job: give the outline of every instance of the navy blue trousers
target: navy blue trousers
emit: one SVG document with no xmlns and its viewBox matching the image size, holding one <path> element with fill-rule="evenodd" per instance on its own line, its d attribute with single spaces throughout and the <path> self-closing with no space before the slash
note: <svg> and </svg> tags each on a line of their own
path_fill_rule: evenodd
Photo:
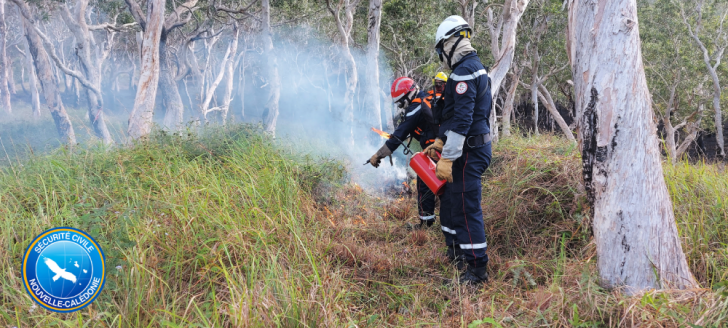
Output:
<svg viewBox="0 0 728 328">
<path fill-rule="evenodd" d="M 418 176 L 417 182 L 418 196 L 418 209 L 420 220 L 425 221 L 435 220 L 436 196 Z M 451 226 L 450 221 L 450 210 L 449 197 L 447 186 L 443 187 L 444 191 L 439 197 L 440 201 L 440 220 L 446 244 L 451 247 L 454 243 L 455 232 L 449 228 Z"/>
<path fill-rule="evenodd" d="M 428 221 L 435 220 L 435 195 L 424 182 L 418 176 L 417 179 L 418 203 L 418 213 L 421 221 Z"/>
<path fill-rule="evenodd" d="M 459 248 L 461 253 L 469 264 L 476 267 L 487 264 L 488 258 L 486 253 L 487 247 L 481 204 L 482 194 L 481 177 L 491 162 L 491 144 L 488 143 L 477 148 L 464 151 L 461 157 L 454 161 L 452 166 L 453 182 L 447 185 L 446 196 L 450 212 L 448 229 L 454 231 L 454 243 Z M 444 208 L 441 197 L 441 213 Z"/>
</svg>

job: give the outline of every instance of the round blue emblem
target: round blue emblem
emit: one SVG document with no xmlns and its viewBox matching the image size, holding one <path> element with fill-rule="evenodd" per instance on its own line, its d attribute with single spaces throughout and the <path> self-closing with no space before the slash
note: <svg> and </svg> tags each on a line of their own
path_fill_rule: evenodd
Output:
<svg viewBox="0 0 728 328">
<path fill-rule="evenodd" d="M 103 288 L 105 277 L 105 261 L 103 252 L 95 240 L 83 231 L 67 227 L 58 227 L 46 231 L 35 238 L 28 247 L 23 259 L 23 272 L 24 284 L 27 291 L 34 300 L 46 309 L 57 312 L 71 312 L 79 310 L 89 305 L 98 295 Z"/>
</svg>

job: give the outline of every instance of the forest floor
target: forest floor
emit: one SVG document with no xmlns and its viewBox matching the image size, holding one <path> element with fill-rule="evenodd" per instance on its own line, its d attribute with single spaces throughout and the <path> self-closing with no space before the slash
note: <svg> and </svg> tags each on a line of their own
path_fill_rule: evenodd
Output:
<svg viewBox="0 0 728 328">
<path fill-rule="evenodd" d="M 547 135 L 532 138 L 512 137 L 495 146 L 493 164 L 484 177 L 483 205 L 489 248 L 491 281 L 477 288 L 447 285 L 445 280 L 457 277 L 457 270 L 446 262 L 439 224 L 428 230 L 407 231 L 403 224 L 418 222 L 413 195 L 370 195 L 349 181 L 345 165 L 337 161 L 298 154 L 261 136 L 255 128 L 239 125 L 194 136 L 156 135 L 148 142 L 129 148 L 66 151 L 61 149 L 46 155 L 36 154 L 0 169 L 0 327 L 339 327 L 428 326 L 459 327 L 723 327 L 728 323 L 728 177 L 719 166 L 707 164 L 665 164 L 665 175 L 674 204 L 683 246 L 692 270 L 704 289 L 685 291 L 652 291 L 631 297 L 599 287 L 587 205 L 579 183 L 581 168 L 577 149 L 560 138 Z M 105 252 L 108 271 L 105 288 L 93 305 L 73 314 L 52 313 L 36 306 L 22 287 L 21 258 L 29 242 L 39 233 L 54 226 L 72 226 L 91 233 Z"/>
</svg>

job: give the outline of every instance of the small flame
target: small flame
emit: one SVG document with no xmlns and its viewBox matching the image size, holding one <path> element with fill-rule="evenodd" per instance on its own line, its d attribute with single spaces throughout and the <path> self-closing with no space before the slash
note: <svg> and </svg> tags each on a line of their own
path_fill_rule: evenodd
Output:
<svg viewBox="0 0 728 328">
<path fill-rule="evenodd" d="M 389 139 L 391 135 L 390 134 L 385 132 L 381 130 L 375 129 L 377 128 L 372 127 L 371 130 L 378 134 L 382 137 L 386 139 Z"/>
</svg>

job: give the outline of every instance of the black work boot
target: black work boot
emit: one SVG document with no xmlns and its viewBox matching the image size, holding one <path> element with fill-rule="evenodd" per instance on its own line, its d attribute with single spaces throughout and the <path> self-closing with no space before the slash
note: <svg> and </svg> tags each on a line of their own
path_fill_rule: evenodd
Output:
<svg viewBox="0 0 728 328">
<path fill-rule="evenodd" d="M 448 246 L 446 253 L 447 256 L 449 261 L 456 266 L 456 268 L 460 271 L 462 271 L 466 266 L 465 260 L 461 250 L 460 250 L 459 246 L 455 245 L 454 247 L 452 246 Z"/>
<path fill-rule="evenodd" d="M 488 281 L 487 262 L 486 262 L 475 267 L 469 264 L 468 264 L 465 272 L 460 276 L 459 281 L 460 284 L 465 284 L 478 285 L 484 283 Z"/>
<path fill-rule="evenodd" d="M 405 225 L 405 229 L 409 231 L 416 230 L 424 230 L 430 228 L 433 224 L 435 220 L 420 220 L 420 223 L 416 224 L 410 223 L 406 223 Z"/>
</svg>

